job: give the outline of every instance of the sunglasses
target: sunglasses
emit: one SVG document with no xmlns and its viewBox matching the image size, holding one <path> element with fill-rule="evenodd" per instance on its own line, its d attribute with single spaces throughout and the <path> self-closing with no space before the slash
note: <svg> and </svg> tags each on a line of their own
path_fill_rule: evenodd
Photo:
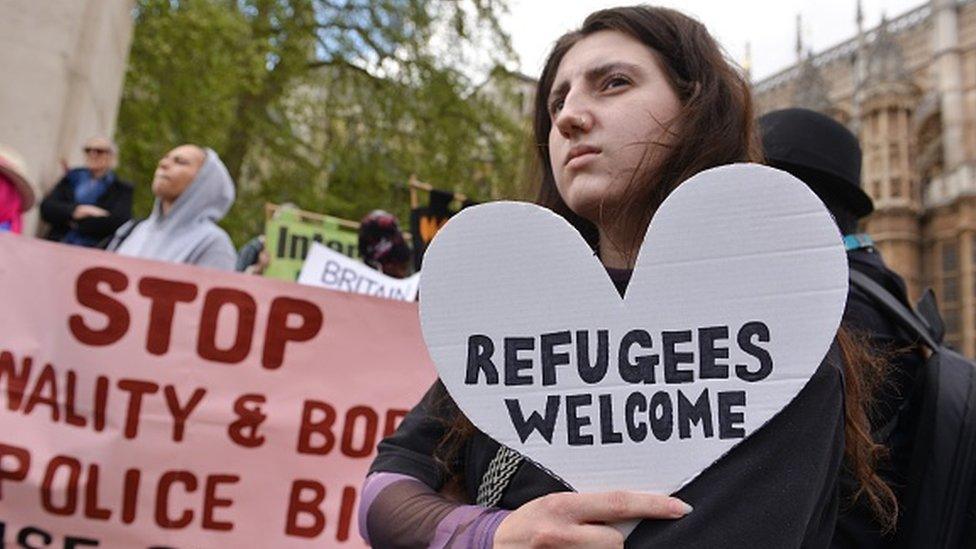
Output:
<svg viewBox="0 0 976 549">
<path fill-rule="evenodd" d="M 87 155 L 97 155 L 110 154 L 112 153 L 111 149 L 104 148 L 88 147 L 84 147 L 83 152 Z"/>
</svg>

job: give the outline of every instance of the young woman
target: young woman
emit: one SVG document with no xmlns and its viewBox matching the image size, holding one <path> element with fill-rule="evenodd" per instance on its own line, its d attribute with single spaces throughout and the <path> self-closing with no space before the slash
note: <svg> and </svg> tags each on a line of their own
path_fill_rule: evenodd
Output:
<svg viewBox="0 0 976 549">
<path fill-rule="evenodd" d="M 610 524 L 630 519 L 645 519 L 627 541 L 638 547 L 827 547 L 832 534 L 838 505 L 837 476 L 844 459 L 846 434 L 848 463 L 872 499 L 887 496 L 870 467 L 874 446 L 865 435 L 867 422 L 858 394 L 861 378 L 841 372 L 841 363 L 853 360 L 858 350 L 839 333 L 838 342 L 805 388 L 781 413 L 671 497 L 634 493 L 576 494 L 535 466 L 474 429 L 437 383 L 391 437 L 382 442 L 363 491 L 359 517 L 362 533 L 375 547 L 621 547 L 624 539 Z M 761 159 L 748 86 L 701 24 L 673 10 L 640 6 L 602 10 L 587 17 L 581 29 L 560 38 L 549 57 L 537 87 L 534 127 L 542 174 L 538 201 L 569 220 L 593 247 L 622 294 L 650 218 L 669 193 L 694 174 L 713 166 Z M 849 386 L 845 416 L 845 380 Z"/>
<path fill-rule="evenodd" d="M 213 150 L 189 144 L 185 144 L 172 149 L 158 163 L 152 183 L 152 190 L 156 198 L 150 217 L 140 222 L 131 221 L 119 228 L 107 249 L 128 256 L 182 263 L 232 271 L 235 267 L 237 254 L 230 237 L 216 224 L 229 210 L 235 199 L 235 186 L 225 166 Z"/>
</svg>

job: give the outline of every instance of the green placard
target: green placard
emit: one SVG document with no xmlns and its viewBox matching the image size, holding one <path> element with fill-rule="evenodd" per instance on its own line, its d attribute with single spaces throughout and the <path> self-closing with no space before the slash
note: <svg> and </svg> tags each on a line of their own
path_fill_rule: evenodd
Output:
<svg viewBox="0 0 976 549">
<path fill-rule="evenodd" d="M 358 235 L 356 231 L 340 226 L 337 220 L 327 217 L 319 222 L 302 219 L 299 210 L 280 209 L 273 218 L 268 220 L 265 227 L 266 249 L 270 255 L 271 261 L 264 274 L 268 277 L 287 280 L 296 280 L 313 242 L 319 242 L 338 252 L 353 258 L 358 258 Z"/>
</svg>

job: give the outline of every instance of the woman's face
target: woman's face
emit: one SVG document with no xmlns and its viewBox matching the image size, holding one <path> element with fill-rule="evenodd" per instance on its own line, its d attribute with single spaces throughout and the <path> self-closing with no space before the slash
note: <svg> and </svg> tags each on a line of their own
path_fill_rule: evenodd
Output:
<svg viewBox="0 0 976 549">
<path fill-rule="evenodd" d="M 174 202 L 190 184 L 197 174 L 205 159 L 205 152 L 195 145 L 181 145 L 168 152 L 158 163 L 152 183 L 152 193 L 163 201 Z"/>
<path fill-rule="evenodd" d="M 613 213 L 635 171 L 652 168 L 659 163 L 665 149 L 656 143 L 669 141 L 666 131 L 682 106 L 652 50 L 640 42 L 621 32 L 605 30 L 584 37 L 566 53 L 559 65 L 547 103 L 552 124 L 548 141 L 552 172 L 560 195 L 574 213 L 599 225 L 601 217 Z"/>
</svg>

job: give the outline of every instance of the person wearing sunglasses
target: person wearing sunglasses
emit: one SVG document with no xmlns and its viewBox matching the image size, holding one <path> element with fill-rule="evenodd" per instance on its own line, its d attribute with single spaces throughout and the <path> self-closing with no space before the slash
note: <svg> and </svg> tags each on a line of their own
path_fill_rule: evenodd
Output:
<svg viewBox="0 0 976 549">
<path fill-rule="evenodd" d="M 107 138 L 95 137 L 88 140 L 83 147 L 85 166 L 69 170 L 42 202 L 40 208 L 42 218 L 51 226 L 44 238 L 68 244 L 94 247 L 105 241 L 132 216 L 133 188 L 131 184 L 118 178 L 113 170 L 117 157 L 115 145 Z"/>
</svg>

